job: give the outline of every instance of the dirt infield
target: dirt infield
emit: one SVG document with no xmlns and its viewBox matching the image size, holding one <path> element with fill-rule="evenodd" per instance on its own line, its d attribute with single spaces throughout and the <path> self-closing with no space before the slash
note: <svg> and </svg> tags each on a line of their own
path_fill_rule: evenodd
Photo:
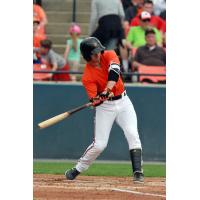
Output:
<svg viewBox="0 0 200 200">
<path fill-rule="evenodd" d="M 84 199 L 90 200 L 94 199 L 99 200 L 123 200 L 121 199 L 130 200 L 162 200 L 166 199 L 165 194 L 165 178 L 145 178 L 145 184 L 134 184 L 131 177 L 113 177 L 79 176 L 75 181 L 70 181 L 65 179 L 64 175 L 52 175 L 36 174 L 33 176 L 34 182 L 34 186 L 33 190 L 35 200 L 59 200 Z"/>
</svg>

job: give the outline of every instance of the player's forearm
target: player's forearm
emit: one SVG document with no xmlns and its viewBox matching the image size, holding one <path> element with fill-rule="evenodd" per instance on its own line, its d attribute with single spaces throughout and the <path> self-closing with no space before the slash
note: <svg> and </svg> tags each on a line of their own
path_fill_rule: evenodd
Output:
<svg viewBox="0 0 200 200">
<path fill-rule="evenodd" d="M 115 81 L 108 81 L 106 88 L 110 89 L 111 90 L 112 90 L 116 83 Z"/>
<path fill-rule="evenodd" d="M 97 98 L 98 100 L 103 101 L 107 100 L 109 98 L 114 96 L 113 92 L 112 91 L 112 90 L 116 83 L 116 81 L 110 80 L 107 82 L 107 85 L 103 92 L 98 95 Z"/>
<path fill-rule="evenodd" d="M 120 66 L 118 64 L 114 63 L 112 63 L 109 68 L 108 79 L 107 85 L 106 88 L 109 88 L 107 89 L 112 90 L 119 78 L 120 72 Z"/>
</svg>

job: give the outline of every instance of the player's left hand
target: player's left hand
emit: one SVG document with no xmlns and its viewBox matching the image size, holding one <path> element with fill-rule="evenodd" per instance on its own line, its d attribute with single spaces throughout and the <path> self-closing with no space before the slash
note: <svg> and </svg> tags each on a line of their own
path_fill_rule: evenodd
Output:
<svg viewBox="0 0 200 200">
<path fill-rule="evenodd" d="M 109 98 L 114 96 L 113 92 L 110 92 L 112 91 L 108 88 L 106 88 L 99 96 L 99 98 L 103 101 Z"/>
</svg>

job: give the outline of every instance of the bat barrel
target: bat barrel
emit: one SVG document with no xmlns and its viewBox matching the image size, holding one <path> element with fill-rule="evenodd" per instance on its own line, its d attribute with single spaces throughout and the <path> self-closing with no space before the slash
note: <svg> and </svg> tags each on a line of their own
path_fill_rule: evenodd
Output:
<svg viewBox="0 0 200 200">
<path fill-rule="evenodd" d="M 42 122 L 38 124 L 38 127 L 41 129 L 43 129 L 55 124 L 61 121 L 70 116 L 70 115 L 79 111 L 92 105 L 91 101 L 90 103 L 85 104 L 81 106 L 75 108 L 69 111 L 56 116 Z"/>
<path fill-rule="evenodd" d="M 68 112 L 64 112 L 66 113 L 63 113 L 54 117 L 44 121 L 38 124 L 38 127 L 41 129 L 43 129 L 55 124 L 61 121 L 66 118 L 70 115 Z"/>
</svg>

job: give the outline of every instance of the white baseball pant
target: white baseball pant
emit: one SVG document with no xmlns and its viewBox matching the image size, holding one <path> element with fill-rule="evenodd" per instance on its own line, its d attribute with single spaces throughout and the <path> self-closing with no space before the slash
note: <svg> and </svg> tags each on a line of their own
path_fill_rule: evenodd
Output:
<svg viewBox="0 0 200 200">
<path fill-rule="evenodd" d="M 141 144 L 138 132 L 137 125 L 137 119 L 135 111 L 133 105 L 128 96 L 124 92 L 121 99 L 113 101 L 106 101 L 102 104 L 96 107 L 96 111 L 94 123 L 94 128 L 95 134 L 93 143 L 87 148 L 85 152 L 79 160 L 76 166 L 77 171 L 82 172 L 88 169 L 91 164 L 100 154 L 106 147 L 107 145 L 111 129 L 115 120 L 120 127 L 121 127 L 124 133 L 127 140 L 129 146 L 129 150 L 134 149 L 142 149 Z"/>
</svg>

